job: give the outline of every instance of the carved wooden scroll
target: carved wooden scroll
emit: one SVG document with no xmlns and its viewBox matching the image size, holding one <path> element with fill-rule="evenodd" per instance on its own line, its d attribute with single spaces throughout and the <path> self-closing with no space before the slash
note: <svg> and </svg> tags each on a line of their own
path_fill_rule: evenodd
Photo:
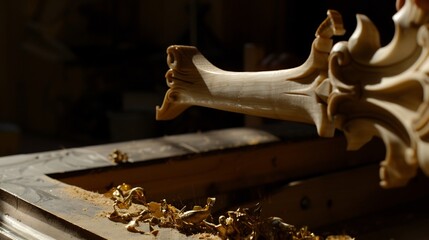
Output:
<svg viewBox="0 0 429 240">
<path fill-rule="evenodd" d="M 380 174 L 382 187 L 395 187 L 405 185 L 416 173 L 419 167 L 429 176 L 429 27 L 429 13 L 420 8 L 411 0 L 407 0 L 404 6 L 392 17 L 395 24 L 395 35 L 388 45 L 381 47 L 379 41 L 379 34 L 376 28 L 366 16 L 357 15 L 358 26 L 349 41 L 333 44 L 331 36 L 344 34 L 341 16 L 335 11 L 329 10 L 327 18 L 316 31 L 316 37 L 311 47 L 311 52 L 306 62 L 297 68 L 275 71 L 249 72 L 235 72 L 225 71 L 215 67 L 202 56 L 195 47 L 183 46 L 172 46 L 167 49 L 169 70 L 166 75 L 167 83 L 170 88 L 167 92 L 162 106 L 157 108 L 157 120 L 174 118 L 190 106 L 195 105 L 279 119 L 315 124 L 320 136 L 331 137 L 337 128 L 345 132 L 350 150 L 358 149 L 374 137 L 380 137 L 386 145 L 386 159 L 381 163 Z"/>
</svg>

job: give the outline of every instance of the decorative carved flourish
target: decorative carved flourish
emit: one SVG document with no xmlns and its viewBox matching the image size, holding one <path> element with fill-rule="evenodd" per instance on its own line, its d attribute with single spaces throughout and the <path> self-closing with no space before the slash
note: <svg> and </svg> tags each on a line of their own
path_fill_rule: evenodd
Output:
<svg viewBox="0 0 429 240">
<path fill-rule="evenodd" d="M 304 64 L 296 68 L 276 71 L 248 72 L 229 72 L 216 68 L 201 55 L 196 48 L 183 46 L 172 46 L 167 49 L 169 70 L 166 76 L 169 88 L 162 107 L 157 109 L 157 119 L 170 119 L 175 117 L 191 105 L 196 105 L 249 114 L 286 120 L 315 124 L 321 137 L 331 137 L 336 129 L 341 129 L 348 139 L 348 149 L 353 150 L 358 149 L 374 137 L 380 137 L 386 145 L 386 158 L 381 164 L 380 171 L 381 187 L 395 187 L 405 185 L 416 173 L 419 166 L 429 177 L 429 13 L 415 5 L 414 1 L 407 0 L 404 6 L 392 17 L 395 24 L 395 35 L 388 45 L 381 47 L 378 30 L 366 16 L 357 15 L 357 27 L 349 40 L 334 44 L 330 38 L 334 35 L 342 35 L 344 31 L 340 14 L 333 10 L 328 11 L 328 18 L 320 25 L 312 45 L 310 56 Z"/>
<path fill-rule="evenodd" d="M 230 111 L 279 119 L 316 124 L 320 136 L 331 137 L 334 132 L 334 126 L 327 116 L 326 105 L 322 99 L 328 96 L 330 90 L 325 83 L 328 73 L 328 59 L 333 43 L 330 38 L 334 35 L 343 35 L 344 31 L 340 15 L 335 11 L 328 11 L 328 17 L 321 25 L 316 33 L 316 37 L 312 44 L 310 56 L 304 64 L 296 68 L 277 71 L 249 72 L 240 73 L 221 70 L 210 63 L 196 48 L 187 46 L 172 46 L 167 49 L 167 62 L 170 68 L 166 75 L 167 84 L 170 88 L 167 92 L 162 107 L 157 108 L 157 119 L 162 120 L 174 118 L 190 106 L 195 105 L 215 108 Z"/>
<path fill-rule="evenodd" d="M 358 14 L 358 26 L 348 42 L 340 42 L 334 46 L 330 56 L 329 79 L 333 89 L 328 100 L 328 114 L 335 122 L 336 127 L 344 132 L 348 140 L 348 148 L 352 150 L 359 148 L 375 136 L 380 137 L 386 145 L 386 159 L 381 163 L 380 174 L 382 187 L 393 187 L 405 185 L 416 173 L 419 165 L 429 176 L 429 154 L 425 153 L 429 150 L 428 141 L 424 137 L 424 128 L 429 126 L 425 120 L 425 113 L 429 103 L 427 99 L 428 91 L 428 47 L 429 39 L 427 22 L 428 14 L 414 5 L 412 1 L 407 1 L 404 7 L 395 14 L 393 18 L 396 30 L 395 35 L 390 43 L 384 47 L 380 47 L 378 33 L 375 27 L 367 17 Z"/>
</svg>

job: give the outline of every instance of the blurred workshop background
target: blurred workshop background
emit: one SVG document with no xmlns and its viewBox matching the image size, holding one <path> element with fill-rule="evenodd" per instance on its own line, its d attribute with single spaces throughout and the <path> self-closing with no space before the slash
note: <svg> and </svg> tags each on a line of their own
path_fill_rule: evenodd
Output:
<svg viewBox="0 0 429 240">
<path fill-rule="evenodd" d="M 154 137 L 175 134 L 265 123 L 260 120 L 255 121 L 242 115 L 195 107 L 191 108 L 175 120 L 155 122 L 155 105 L 161 105 L 166 88 L 164 75 L 167 70 L 165 49 L 172 44 L 195 45 L 215 65 L 226 70 L 243 71 L 278 69 L 297 66 L 304 61 L 308 54 L 318 25 L 325 19 L 327 9 L 337 9 L 343 16 L 347 32 L 345 36 L 334 40 L 347 40 L 356 26 L 355 13 L 363 13 L 370 17 L 380 29 L 382 44 L 390 41 L 393 31 L 394 0 L 384 1 L 363 0 L 357 1 L 326 0 L 104 0 L 0 0 L 0 155 L 16 154 Z"/>
</svg>

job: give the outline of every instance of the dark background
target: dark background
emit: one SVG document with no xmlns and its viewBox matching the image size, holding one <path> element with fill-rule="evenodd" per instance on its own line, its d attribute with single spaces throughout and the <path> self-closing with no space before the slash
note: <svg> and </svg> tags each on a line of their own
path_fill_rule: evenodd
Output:
<svg viewBox="0 0 429 240">
<path fill-rule="evenodd" d="M 195 107 L 191 108 L 174 121 L 155 122 L 155 106 L 161 104 L 166 88 L 164 75 L 167 70 L 165 50 L 171 44 L 196 45 L 205 56 L 215 65 L 226 70 L 243 71 L 243 51 L 245 44 L 253 43 L 265 49 L 266 55 L 264 70 L 296 66 L 307 57 L 318 25 L 325 19 L 327 9 L 336 9 L 342 14 L 347 32 L 345 36 L 334 40 L 347 40 L 356 27 L 355 13 L 366 14 L 379 28 L 383 45 L 389 42 L 393 33 L 393 24 L 391 17 L 395 11 L 395 1 L 354 0 L 350 1 L 337 0 L 159 0 L 0 0 L 0 154 L 3 155 L 96 144 L 231 127 L 244 125 L 243 115 Z"/>
</svg>

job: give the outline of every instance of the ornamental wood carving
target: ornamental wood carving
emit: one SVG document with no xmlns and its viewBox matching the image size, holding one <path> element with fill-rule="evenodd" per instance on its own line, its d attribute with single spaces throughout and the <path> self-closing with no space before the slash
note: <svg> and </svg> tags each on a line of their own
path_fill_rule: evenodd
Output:
<svg viewBox="0 0 429 240">
<path fill-rule="evenodd" d="M 413 1 L 407 0 L 404 5 L 393 17 L 395 28 L 395 34 L 389 45 L 380 46 L 378 29 L 365 15 L 357 15 L 357 27 L 348 41 L 333 43 L 332 36 L 344 34 L 341 15 L 337 11 L 329 10 L 327 19 L 317 29 L 308 60 L 299 67 L 284 70 L 253 72 L 234 72 L 222 70 L 212 65 L 196 48 L 188 46 L 172 46 L 167 49 L 167 62 L 170 68 L 166 75 L 168 89 L 162 106 L 157 108 L 156 119 L 161 120 L 172 119 L 191 106 L 195 105 L 248 114 L 285 120 L 315 124 L 321 137 L 332 137 L 336 128 L 343 131 L 348 141 L 348 149 L 355 150 L 361 147 L 374 137 L 382 138 L 386 146 L 386 156 L 380 167 L 380 183 L 383 188 L 403 186 L 416 174 L 419 167 L 429 176 L 429 19 L 429 13 L 415 5 Z"/>
</svg>

